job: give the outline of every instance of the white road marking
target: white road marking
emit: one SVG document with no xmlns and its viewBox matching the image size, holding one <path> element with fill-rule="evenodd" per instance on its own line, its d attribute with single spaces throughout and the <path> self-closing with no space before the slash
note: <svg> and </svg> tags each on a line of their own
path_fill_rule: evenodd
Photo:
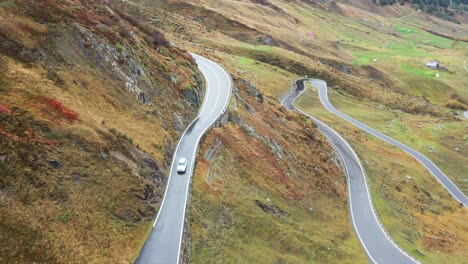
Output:
<svg viewBox="0 0 468 264">
<path fill-rule="evenodd" d="M 213 66 L 220 68 L 222 73 L 228 81 L 228 87 L 227 97 L 224 103 L 224 106 L 218 117 L 214 118 L 204 129 L 199 135 L 196 142 L 196 148 L 193 152 L 192 158 L 190 161 L 190 167 L 188 175 L 191 178 L 187 181 L 186 192 L 185 190 L 184 208 L 179 240 L 177 262 L 179 263 L 182 239 L 185 222 L 185 217 L 187 205 L 188 193 L 196 160 L 196 155 L 200 140 L 206 132 L 227 109 L 231 97 L 232 87 L 233 84 L 230 76 L 220 65 L 198 55 L 190 53 L 196 60 L 200 64 L 206 67 L 206 69 L 212 73 L 217 80 L 217 84 L 215 85 L 208 86 L 208 78 L 205 77 L 207 81 L 207 90 L 211 88 L 216 88 L 216 101 L 214 106 L 209 113 L 209 117 L 218 106 L 221 93 L 222 86 L 217 73 L 213 70 Z M 173 155 L 171 166 L 169 173 L 169 178 L 166 187 L 163 199 L 162 201 L 155 220 L 153 224 L 153 229 L 159 221 L 162 209 L 164 208 L 175 165 L 179 147 L 182 141 L 189 129 L 193 128 L 194 123 L 197 122 L 201 115 L 203 115 L 208 104 L 211 101 L 210 92 L 207 91 L 202 107 L 197 116 L 187 127 L 180 139 L 177 145 Z M 203 123 L 208 119 L 206 118 L 200 123 Z"/>
<path fill-rule="evenodd" d="M 216 66 L 220 67 L 227 78 L 229 82 L 228 87 L 228 97 L 223 108 L 218 117 L 211 122 L 198 137 L 196 143 L 196 148 L 194 151 L 191 164 L 189 175 L 190 179 L 187 183 L 186 190 L 185 200 L 184 204 L 183 221 L 180 234 L 179 243 L 177 262 L 178 264 L 180 261 L 180 253 L 184 227 L 185 227 L 185 216 L 187 208 L 188 191 L 192 180 L 193 169 L 196 161 L 196 156 L 200 141 L 202 137 L 206 132 L 227 109 L 229 103 L 232 90 L 232 81 L 230 77 L 226 71 L 219 65 L 215 64 Z M 218 91 L 222 90 L 218 77 L 215 73 L 218 83 Z M 214 62 L 210 61 L 200 56 L 199 57 L 209 62 L 210 63 L 214 64 Z M 189 53 L 193 56 L 195 54 Z M 217 98 L 218 101 L 219 96 Z M 219 102 L 217 101 L 216 104 Z"/>
<path fill-rule="evenodd" d="M 363 175 L 368 200 L 373 216 L 380 228 L 382 232 L 391 244 L 392 244 L 403 254 L 416 263 L 420 263 L 419 262 L 402 250 L 389 236 L 383 227 L 379 219 L 376 214 L 372 201 L 370 197 L 370 193 L 365 173 L 359 158 L 347 141 L 343 137 L 330 127 L 314 117 L 306 113 L 300 109 L 296 107 L 295 103 L 300 96 L 306 91 L 305 87 L 294 99 L 292 103 L 294 109 L 326 127 L 332 131 L 337 137 L 341 139 L 349 150 L 350 150 L 358 164 Z M 355 222 L 353 210 L 351 208 L 351 215 L 354 227 L 361 243 L 366 251 L 368 255 L 374 263 L 378 263 L 372 256 L 372 255 L 365 245 L 365 243 L 362 239 L 356 224 Z M 336 146 L 328 136 L 324 133 L 323 133 L 329 140 L 329 141 L 334 147 L 342 158 L 345 169 L 348 172 L 348 168 L 341 153 Z M 349 174 L 347 173 L 348 183 L 348 189 L 350 200 L 350 206 L 353 207 L 352 201 L 352 197 Z"/>
<path fill-rule="evenodd" d="M 322 104 L 328 111 L 341 118 L 351 123 L 366 132 L 388 143 L 397 147 L 408 154 L 414 158 L 428 170 L 445 188 L 454 198 L 465 206 L 468 206 L 467 202 L 467 198 L 465 194 L 442 172 L 431 160 L 421 153 L 394 139 L 384 134 L 351 117 L 338 110 L 329 102 L 327 89 L 322 93 L 326 99 L 325 103 L 320 93 L 321 89 L 318 89 L 319 97 Z M 422 157 L 434 167 L 434 169 L 438 171 L 444 179 L 448 181 L 452 186 L 452 188 L 459 192 L 463 200 L 459 199 L 459 197 L 446 185 L 442 181 L 438 176 L 434 174 L 428 166 L 421 160 L 410 152 L 409 150 L 413 151 L 416 155 L 420 155 Z M 315 79 L 318 81 L 323 82 L 326 88 L 326 81 Z M 325 105 L 329 105 L 333 110 L 328 109 Z M 367 129 L 362 129 L 359 125 L 364 127 Z M 311 79 L 308 80 L 311 82 Z M 336 114 L 335 112 L 340 113 Z M 339 114 L 344 115 L 340 116 Z M 345 116 L 346 118 L 342 117 Z"/>
</svg>

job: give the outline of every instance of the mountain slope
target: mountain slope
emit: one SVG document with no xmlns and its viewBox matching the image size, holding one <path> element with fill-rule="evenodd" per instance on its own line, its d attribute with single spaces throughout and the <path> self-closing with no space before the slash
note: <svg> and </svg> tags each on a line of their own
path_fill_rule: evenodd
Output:
<svg viewBox="0 0 468 264">
<path fill-rule="evenodd" d="M 201 89 L 194 62 L 188 54 L 176 48 L 167 46 L 155 46 L 157 39 L 129 22 L 128 18 L 115 12 L 109 1 L 14 1 L 10 6 L 0 8 L 0 64 L 2 69 L 0 95 L 0 212 L 1 262 L 93 263 L 130 261 L 140 246 L 162 197 L 166 179 L 165 172 L 170 162 L 177 138 L 198 107 Z"/>
<path fill-rule="evenodd" d="M 468 105 L 467 76 L 460 58 L 467 60 L 466 25 L 452 23 L 404 6 L 364 5 L 371 0 L 330 1 L 292 0 L 245 1 L 179 0 L 90 1 L 86 0 L 0 1 L 0 240 L 0 262 L 93 263 L 133 261 L 148 235 L 164 192 L 167 172 L 178 137 L 195 114 L 203 97 L 203 81 L 187 51 L 195 52 L 220 63 L 232 74 L 235 84 L 234 93 L 227 113 L 202 141 L 192 187 L 193 191 L 184 241 L 184 263 L 252 263 L 365 263 L 367 259 L 349 220 L 345 177 L 333 149 L 310 121 L 281 107 L 279 100 L 290 88 L 293 81 L 305 75 L 326 80 L 330 86 L 330 99 L 340 110 L 402 141 L 431 158 L 462 190 L 467 191 L 465 122 L 458 114 Z M 423 262 L 436 263 L 443 261 L 458 263 L 466 259 L 466 210 L 450 198 L 436 181 L 419 166 L 394 149 L 376 142 L 323 112 L 312 93 L 307 93 L 300 105 L 334 127 L 355 147 L 365 166 L 377 211 L 390 235 L 406 250 Z M 424 65 L 431 60 L 439 60 L 443 68 L 432 70 Z"/>
<path fill-rule="evenodd" d="M 386 132 L 396 137 L 429 156 L 464 190 L 466 174 L 462 169 L 465 161 L 463 131 L 464 121 L 455 114 L 460 111 L 447 109 L 444 103 L 454 99 L 464 103 L 466 95 L 462 88 L 466 82 L 466 74 L 456 56 L 465 56 L 466 44 L 457 47 L 456 41 L 429 33 L 428 27 L 446 25 L 445 34 L 451 34 L 449 29 L 453 28 L 456 36 L 463 27 L 442 22 L 436 18 L 417 15 L 401 18 L 383 9 L 381 15 L 372 15 L 365 9 L 359 9 L 338 3 L 343 15 L 336 14 L 330 5 L 312 4 L 301 1 L 269 1 L 290 14 L 275 13 L 269 6 L 241 1 L 200 1 L 196 6 L 208 9 L 217 16 L 223 16 L 251 28 L 251 34 L 245 33 L 242 38 L 218 30 L 198 12 L 173 14 L 175 23 L 184 25 L 183 38 L 176 34 L 172 37 L 180 46 L 196 49 L 201 48 L 224 63 L 233 74 L 254 84 L 266 99 L 269 95 L 278 98 L 288 91 L 292 79 L 281 81 L 287 75 L 306 75 L 326 80 L 332 84 L 334 95 L 331 99 L 345 105 L 351 101 L 358 106 L 369 104 L 373 106 L 363 111 L 358 107 L 348 109 L 350 115 L 358 115 L 376 123 L 377 117 L 386 117 L 378 123 Z M 376 199 L 378 213 L 393 237 L 411 254 L 424 262 L 437 263 L 444 258 L 456 263 L 463 259 L 466 238 L 463 234 L 466 226 L 460 222 L 466 213 L 422 167 L 401 157 L 399 152 L 383 145 L 376 151 L 374 144 L 352 128 L 346 127 L 344 135 L 359 144 L 359 151 L 374 158 L 384 151 L 391 159 L 398 157 L 398 164 L 377 162 L 378 166 L 365 168 L 372 184 L 371 191 Z M 256 188 L 257 184 L 250 181 L 240 183 L 233 177 L 241 173 L 228 173 L 225 157 L 239 148 L 248 153 L 249 146 L 226 147 L 219 135 L 206 146 L 208 157 L 220 145 L 224 146 L 211 161 L 200 166 L 201 172 L 195 179 L 193 206 L 193 234 L 192 259 L 196 262 L 220 258 L 226 260 L 234 256 L 234 252 L 243 251 L 238 261 L 250 261 L 258 254 L 266 262 L 279 260 L 303 262 L 308 257 L 313 259 L 313 250 L 288 255 L 273 237 L 280 229 L 255 227 L 259 224 L 248 217 L 256 214 L 252 200 L 264 201 L 255 197 L 240 201 L 231 197 L 253 197 L 242 189 Z M 425 62 L 438 57 L 449 71 L 434 71 L 424 68 Z M 275 40 L 288 40 L 289 47 L 274 41 L 258 45 L 257 32 L 262 32 Z M 249 236 L 229 224 L 215 224 L 226 221 L 248 226 Z M 143 1 L 146 5 L 143 15 L 154 14 L 151 7 L 154 2 Z M 401 188 L 407 185 L 406 174 L 417 180 L 412 188 Z M 285 244 L 299 247 L 292 236 L 287 236 Z M 181 1 L 170 1 L 171 10 L 176 10 Z M 281 203 L 277 201 L 270 204 L 284 210 Z M 256 163 L 249 157 L 248 169 Z M 336 211 L 330 207 L 320 204 L 331 213 Z M 338 230 L 336 223 L 328 227 L 332 230 Z M 220 177 L 222 189 L 215 187 Z M 217 210 L 205 209 L 206 203 Z M 306 35 L 311 32 L 315 33 L 315 39 Z M 260 125 L 260 121 L 256 121 L 248 126 Z M 417 189 L 432 190 L 427 194 Z M 206 186 L 214 185 L 209 193 Z M 339 122 L 327 116 L 328 121 Z M 282 128 L 272 125 L 276 131 Z M 436 146 L 432 152 L 428 146 Z M 342 253 L 347 249 L 341 248 L 338 252 Z M 244 167 L 241 163 L 234 168 Z M 300 210 L 292 209 L 297 215 Z M 445 224 L 444 228 L 435 223 Z M 448 156 L 452 162 L 446 163 Z M 418 136 L 409 136 L 413 132 Z"/>
</svg>

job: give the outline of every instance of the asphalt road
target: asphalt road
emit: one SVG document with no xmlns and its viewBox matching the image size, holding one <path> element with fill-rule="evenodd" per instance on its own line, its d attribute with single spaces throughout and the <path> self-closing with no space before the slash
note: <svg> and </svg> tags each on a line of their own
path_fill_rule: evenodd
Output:
<svg viewBox="0 0 468 264">
<path fill-rule="evenodd" d="M 408 263 L 418 263 L 416 261 L 400 249 L 391 239 L 387 234 L 381 225 L 374 210 L 367 184 L 365 173 L 357 156 L 348 143 L 337 133 L 329 127 L 317 119 L 295 107 L 295 102 L 304 90 L 303 80 L 299 80 L 296 84 L 296 88 L 281 101 L 282 105 L 288 109 L 297 111 L 311 118 L 317 124 L 318 130 L 326 136 L 340 156 L 347 176 L 349 197 L 350 213 L 353 226 L 358 237 L 371 263 L 393 264 Z"/>
<path fill-rule="evenodd" d="M 150 234 L 135 263 L 146 264 L 155 263 L 174 264 L 179 263 L 186 208 L 190 182 L 193 172 L 198 144 L 203 135 L 226 109 L 228 105 L 232 88 L 232 82 L 229 75 L 218 65 L 212 61 L 197 55 L 192 54 L 198 65 L 199 69 L 205 78 L 206 84 L 206 89 L 204 101 L 198 116 L 189 126 L 180 139 L 173 158 L 168 182 L 164 197 L 159 211 Z M 187 171 L 184 175 L 176 173 L 176 164 L 181 157 L 187 158 Z"/>
<path fill-rule="evenodd" d="M 468 199 L 462 191 L 428 158 L 419 152 L 398 141 L 397 141 L 382 133 L 364 124 L 337 110 L 328 100 L 327 85 L 325 81 L 314 79 L 309 79 L 308 81 L 312 82 L 313 86 L 317 88 L 321 102 L 326 109 L 334 114 L 358 127 L 368 133 L 382 140 L 399 148 L 415 158 L 417 160 L 440 182 L 453 197 L 465 206 L 468 206 Z"/>
</svg>

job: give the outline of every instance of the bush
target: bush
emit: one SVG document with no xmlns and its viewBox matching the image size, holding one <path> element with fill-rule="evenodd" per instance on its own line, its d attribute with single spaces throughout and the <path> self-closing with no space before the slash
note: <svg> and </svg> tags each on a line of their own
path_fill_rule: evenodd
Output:
<svg viewBox="0 0 468 264">
<path fill-rule="evenodd" d="M 117 43 L 116 45 L 116 49 L 118 52 L 122 52 L 126 50 L 125 49 L 121 44 Z"/>
<path fill-rule="evenodd" d="M 156 46 L 165 46 L 165 47 L 169 46 L 169 42 L 165 37 L 163 33 L 156 30 L 149 25 L 130 15 L 121 11 L 117 11 L 120 16 L 135 27 L 136 27 L 151 37 L 151 38 L 150 42 Z"/>
<path fill-rule="evenodd" d="M 118 133 L 117 129 L 113 128 L 110 128 L 109 131 L 110 132 L 115 135 L 118 135 Z"/>
<path fill-rule="evenodd" d="M 455 109 L 464 110 L 464 111 L 468 110 L 468 106 L 456 100 L 448 100 L 450 101 L 446 102 L 445 106 L 451 109 Z"/>
<path fill-rule="evenodd" d="M 120 27 L 119 30 L 119 35 L 123 38 L 128 39 L 131 35 L 128 29 L 124 27 Z"/>
<path fill-rule="evenodd" d="M 66 210 L 68 211 L 63 212 L 59 214 L 58 214 L 56 219 L 61 222 L 64 223 L 66 223 L 70 221 L 72 216 L 72 212 L 70 210 Z"/>
<path fill-rule="evenodd" d="M 119 132 L 118 130 L 114 128 L 110 128 L 109 131 L 111 133 L 116 136 L 120 137 L 133 144 L 133 138 L 132 138 L 129 136 L 125 134 Z"/>
<path fill-rule="evenodd" d="M 130 143 L 133 144 L 133 139 L 129 136 L 125 134 L 121 135 L 121 137 Z"/>
<path fill-rule="evenodd" d="M 64 117 L 70 121 L 74 121 L 79 119 L 79 115 L 75 112 L 71 110 L 67 111 L 63 111 L 62 114 Z"/>
<path fill-rule="evenodd" d="M 134 17 L 130 15 L 119 10 L 117 10 L 117 14 L 118 13 L 120 17 L 124 18 L 125 20 L 131 24 L 136 27 L 139 27 L 139 23 L 140 24 L 138 20 Z"/>
<path fill-rule="evenodd" d="M 169 44 L 169 43 L 165 37 L 164 34 L 158 31 L 156 31 L 152 33 L 153 43 L 156 46 L 166 46 L 166 48 Z"/>
<path fill-rule="evenodd" d="M 65 118 L 71 122 L 79 119 L 79 115 L 76 112 L 65 106 L 57 100 L 52 98 L 44 97 L 43 98 L 43 99 L 48 105 L 54 109 L 59 113 Z"/>
</svg>

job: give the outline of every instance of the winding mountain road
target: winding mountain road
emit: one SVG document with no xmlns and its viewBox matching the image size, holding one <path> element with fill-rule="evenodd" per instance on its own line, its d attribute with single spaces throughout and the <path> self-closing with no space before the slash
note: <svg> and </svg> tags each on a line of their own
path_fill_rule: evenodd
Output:
<svg viewBox="0 0 468 264">
<path fill-rule="evenodd" d="M 335 131 L 317 119 L 299 109 L 295 106 L 295 102 L 304 91 L 304 80 L 298 80 L 295 85 L 295 89 L 284 98 L 280 103 L 287 109 L 299 112 L 311 118 L 317 126 L 319 131 L 326 136 L 340 156 L 348 179 L 348 186 L 351 221 L 361 243 L 371 263 L 378 264 L 394 264 L 419 263 L 399 248 L 388 235 L 381 224 L 374 209 L 371 199 L 364 170 L 357 155 L 346 141 Z"/>
<path fill-rule="evenodd" d="M 195 54 L 191 54 L 197 62 L 199 68 L 206 80 L 206 89 L 205 98 L 199 114 L 184 132 L 178 144 L 173 157 L 168 183 L 162 203 L 151 232 L 136 261 L 140 264 L 151 264 L 156 263 L 175 264 L 179 263 L 188 198 L 198 145 L 201 138 L 227 108 L 232 90 L 232 80 L 223 68 L 214 62 Z M 364 248 L 369 259 L 373 263 L 417 263 L 417 261 L 400 249 L 387 234 L 381 224 L 374 209 L 363 168 L 356 154 L 347 142 L 335 131 L 317 119 L 295 107 L 295 101 L 304 91 L 304 81 L 310 81 L 318 88 L 320 100 L 327 110 L 355 125 L 367 132 L 387 142 L 400 148 L 418 160 L 436 177 L 453 196 L 465 206 L 468 205 L 467 197 L 456 187 L 438 167 L 422 154 L 350 117 L 335 109 L 328 100 L 327 87 L 324 81 L 312 79 L 303 79 L 296 82 L 296 88 L 282 100 L 281 104 L 288 109 L 297 111 L 308 116 L 317 124 L 318 128 L 328 139 L 339 154 L 342 160 L 348 180 L 351 219 L 355 230 Z M 176 162 L 183 157 L 187 159 L 187 172 L 181 175 L 176 172 Z"/>
<path fill-rule="evenodd" d="M 468 199 L 462 191 L 428 158 L 419 152 L 398 141 L 395 140 L 384 134 L 345 114 L 337 110 L 328 100 L 327 85 L 325 81 L 314 79 L 309 79 L 313 86 L 318 89 L 319 97 L 322 104 L 326 109 L 335 115 L 351 123 L 366 132 L 384 141 L 401 149 L 416 159 L 441 183 L 452 196 L 466 207 L 468 204 Z"/>
<path fill-rule="evenodd" d="M 223 68 L 214 62 L 198 55 L 191 54 L 196 61 L 199 69 L 205 78 L 206 84 L 206 89 L 204 101 L 198 116 L 194 120 L 188 127 L 182 136 L 178 144 L 173 157 L 169 178 L 162 203 L 151 232 L 135 263 L 146 264 L 154 264 L 158 263 L 171 264 L 178 264 L 180 258 L 188 194 L 195 163 L 195 159 L 199 142 L 204 133 L 208 130 L 227 108 L 232 90 L 232 82 L 230 77 Z M 187 172 L 183 174 L 178 174 L 176 170 L 176 164 L 181 157 L 187 158 Z"/>
</svg>

